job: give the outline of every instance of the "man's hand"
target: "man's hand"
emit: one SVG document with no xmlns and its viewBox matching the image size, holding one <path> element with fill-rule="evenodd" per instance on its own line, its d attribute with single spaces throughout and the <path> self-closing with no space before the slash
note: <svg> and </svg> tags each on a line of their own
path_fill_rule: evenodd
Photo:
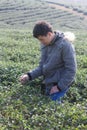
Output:
<svg viewBox="0 0 87 130">
<path fill-rule="evenodd" d="M 57 85 L 53 86 L 50 92 L 50 94 L 53 94 L 60 91 L 57 87 Z"/>
<path fill-rule="evenodd" d="M 22 84 L 24 84 L 29 81 L 29 76 L 26 74 L 25 74 L 21 76 L 19 80 L 21 83 Z"/>
</svg>

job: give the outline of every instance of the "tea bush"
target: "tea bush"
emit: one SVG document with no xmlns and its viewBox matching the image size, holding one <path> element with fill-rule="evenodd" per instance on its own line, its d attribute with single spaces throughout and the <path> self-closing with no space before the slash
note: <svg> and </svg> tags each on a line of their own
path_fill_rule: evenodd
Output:
<svg viewBox="0 0 87 130">
<path fill-rule="evenodd" d="M 42 77 L 39 78 L 33 81 L 28 83 L 24 86 L 20 84 L 19 79 L 20 76 L 30 70 L 36 67 L 38 64 L 40 56 L 40 44 L 36 41 L 38 40 L 33 39 L 32 36 L 31 32 L 27 31 L 12 30 L 8 30 L 4 31 L 3 29 L 3 33 L 1 30 L 0 34 L 4 33 L 4 35 L 5 36 L 1 35 L 0 40 L 0 49 L 1 47 L 0 58 L 0 130 L 87 130 L 87 80 L 87 76 L 86 78 L 87 73 L 86 64 L 87 62 L 86 53 L 84 53 L 84 49 L 86 50 L 86 42 L 85 40 L 83 46 L 82 44 L 83 38 L 85 38 L 86 40 L 87 33 L 82 35 L 80 32 L 76 32 L 77 38 L 77 40 L 75 44 L 76 49 L 77 57 L 78 70 L 76 75 L 76 79 L 74 83 L 70 88 L 66 95 L 63 99 L 61 105 L 60 103 L 51 101 L 47 96 L 41 95 L 40 90 L 40 85 L 42 81 Z M 80 53 L 81 50 L 83 53 Z M 81 48 L 82 45 L 82 49 Z"/>
</svg>

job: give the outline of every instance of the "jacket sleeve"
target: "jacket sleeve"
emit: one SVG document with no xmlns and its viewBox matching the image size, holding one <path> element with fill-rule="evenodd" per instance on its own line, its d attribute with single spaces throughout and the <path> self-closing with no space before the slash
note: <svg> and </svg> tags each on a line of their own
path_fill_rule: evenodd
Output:
<svg viewBox="0 0 87 130">
<path fill-rule="evenodd" d="M 69 41 L 64 41 L 63 43 L 62 52 L 62 56 L 64 64 L 64 70 L 61 75 L 60 81 L 58 83 L 58 87 L 62 90 L 64 90 L 71 85 L 71 84 L 74 80 L 76 72 L 77 65 L 76 60 L 75 50 L 73 44 L 68 42 Z"/>
<path fill-rule="evenodd" d="M 43 65 L 43 61 L 44 55 L 42 51 L 42 47 L 41 50 L 41 56 L 39 64 L 40 65 L 31 71 L 27 73 L 29 75 L 30 79 L 30 80 L 34 80 L 35 78 L 39 78 L 38 77 L 43 75 L 42 69 Z"/>
</svg>

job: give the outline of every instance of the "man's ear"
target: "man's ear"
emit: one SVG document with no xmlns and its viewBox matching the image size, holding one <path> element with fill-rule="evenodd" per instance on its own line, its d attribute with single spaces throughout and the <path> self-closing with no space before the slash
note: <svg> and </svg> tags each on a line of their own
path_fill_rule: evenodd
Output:
<svg viewBox="0 0 87 130">
<path fill-rule="evenodd" d="M 51 36 L 53 34 L 50 32 L 49 31 L 47 35 Z"/>
</svg>

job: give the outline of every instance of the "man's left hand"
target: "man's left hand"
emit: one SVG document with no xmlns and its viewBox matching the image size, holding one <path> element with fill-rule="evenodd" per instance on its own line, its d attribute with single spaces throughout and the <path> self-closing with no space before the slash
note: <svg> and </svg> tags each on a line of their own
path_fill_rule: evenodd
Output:
<svg viewBox="0 0 87 130">
<path fill-rule="evenodd" d="M 56 84 L 55 86 L 53 86 L 50 92 L 50 94 L 53 94 L 60 91 L 57 86 Z"/>
</svg>

